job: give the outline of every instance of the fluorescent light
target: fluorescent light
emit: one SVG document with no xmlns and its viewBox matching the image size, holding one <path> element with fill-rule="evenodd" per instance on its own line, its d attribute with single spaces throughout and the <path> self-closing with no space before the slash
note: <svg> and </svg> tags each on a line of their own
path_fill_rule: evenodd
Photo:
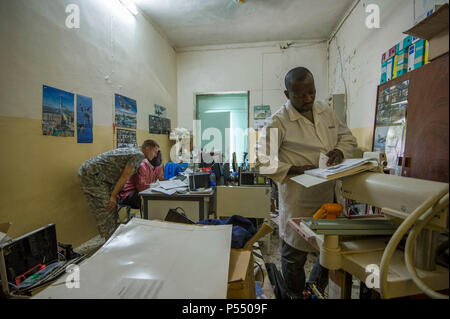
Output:
<svg viewBox="0 0 450 319">
<path fill-rule="evenodd" d="M 136 16 L 139 12 L 138 13 L 137 7 L 133 1 L 134 0 L 119 0 L 121 4 L 125 6 L 130 12 L 131 13 Z"/>
</svg>

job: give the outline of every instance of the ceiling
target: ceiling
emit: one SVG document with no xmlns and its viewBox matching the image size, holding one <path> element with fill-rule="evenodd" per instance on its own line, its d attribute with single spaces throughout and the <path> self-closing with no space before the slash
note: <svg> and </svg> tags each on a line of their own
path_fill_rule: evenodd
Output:
<svg viewBox="0 0 450 319">
<path fill-rule="evenodd" d="M 137 5 L 166 36 L 175 49 L 194 46 L 242 43 L 295 40 L 317 40 L 328 39 L 333 30 L 346 12 L 354 0 L 247 0 L 240 4 L 235 0 L 134 0 Z"/>
</svg>

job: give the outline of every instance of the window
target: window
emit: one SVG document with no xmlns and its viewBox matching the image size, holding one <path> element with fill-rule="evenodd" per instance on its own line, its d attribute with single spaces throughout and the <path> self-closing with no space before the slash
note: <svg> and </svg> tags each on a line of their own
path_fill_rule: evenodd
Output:
<svg viewBox="0 0 450 319">
<path fill-rule="evenodd" d="M 248 92 L 242 92 L 238 93 L 223 93 L 200 94 L 196 95 L 196 119 L 200 121 L 201 127 L 200 133 L 197 139 L 197 145 L 200 145 L 203 150 L 217 151 L 221 151 L 224 156 L 223 161 L 231 161 L 233 152 L 236 152 L 237 163 L 242 163 L 244 159 L 244 154 L 248 152 L 248 135 L 247 131 L 248 127 L 249 109 L 249 96 Z"/>
</svg>

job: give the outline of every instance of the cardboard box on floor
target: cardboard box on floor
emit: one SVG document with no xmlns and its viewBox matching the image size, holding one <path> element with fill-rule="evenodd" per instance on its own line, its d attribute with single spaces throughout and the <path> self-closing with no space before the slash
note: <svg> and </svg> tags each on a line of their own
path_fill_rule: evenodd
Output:
<svg viewBox="0 0 450 319">
<path fill-rule="evenodd" d="M 438 7 L 435 12 L 405 32 L 404 33 L 429 41 L 429 48 L 428 59 L 431 61 L 444 54 L 449 52 L 449 4 L 445 4 Z"/>
<path fill-rule="evenodd" d="M 254 268 L 253 248 L 253 244 L 266 235 L 272 232 L 274 229 L 264 222 L 259 230 L 246 244 L 242 249 L 231 249 L 230 255 L 229 272 L 228 280 L 227 299 L 256 299 Z"/>
</svg>

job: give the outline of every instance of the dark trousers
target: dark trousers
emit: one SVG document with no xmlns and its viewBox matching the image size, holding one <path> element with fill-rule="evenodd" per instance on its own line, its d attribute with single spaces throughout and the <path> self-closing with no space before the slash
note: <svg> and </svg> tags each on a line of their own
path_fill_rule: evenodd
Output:
<svg viewBox="0 0 450 319">
<path fill-rule="evenodd" d="M 307 257 L 308 252 L 301 251 L 294 248 L 283 241 L 282 243 L 281 256 L 281 262 L 283 277 L 289 294 L 292 299 L 302 298 L 302 293 L 305 288 L 306 279 L 304 267 Z M 309 281 L 314 281 L 319 283 L 319 286 L 326 285 L 328 281 L 328 273 L 327 269 L 321 266 L 318 257 L 312 270 L 309 277 Z"/>
<path fill-rule="evenodd" d="M 140 209 L 141 202 L 140 200 L 139 193 L 136 191 L 132 191 L 125 199 L 121 201 L 121 204 L 130 206 L 134 209 Z"/>
</svg>

